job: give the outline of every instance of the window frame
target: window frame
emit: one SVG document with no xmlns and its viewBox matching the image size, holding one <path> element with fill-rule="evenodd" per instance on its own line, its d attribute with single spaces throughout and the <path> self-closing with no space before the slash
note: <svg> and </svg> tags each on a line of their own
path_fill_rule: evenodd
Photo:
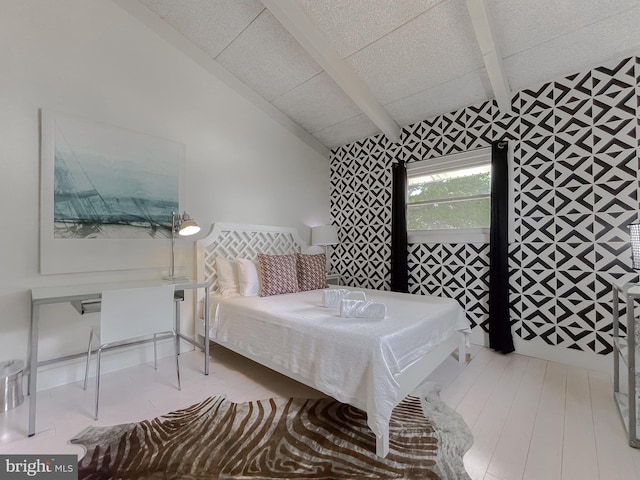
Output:
<svg viewBox="0 0 640 480">
<path fill-rule="evenodd" d="M 486 147 L 410 163 L 407 164 L 407 180 L 417 176 L 433 174 L 485 165 L 491 165 L 491 147 Z M 490 227 L 486 228 L 444 229 L 422 230 L 407 230 L 408 243 L 489 243 Z M 408 207 L 408 183 L 407 181 L 406 201 Z"/>
</svg>

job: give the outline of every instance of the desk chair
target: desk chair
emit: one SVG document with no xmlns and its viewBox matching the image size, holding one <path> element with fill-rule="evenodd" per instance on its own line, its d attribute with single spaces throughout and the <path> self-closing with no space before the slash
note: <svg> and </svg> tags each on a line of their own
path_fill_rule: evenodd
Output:
<svg viewBox="0 0 640 480">
<path fill-rule="evenodd" d="M 174 313 L 174 286 L 170 285 L 164 286 L 114 290 L 107 290 L 102 293 L 100 326 L 92 329 L 90 335 L 85 374 L 84 389 L 87 389 L 88 372 L 92 349 L 93 337 L 98 335 L 100 344 L 97 350 L 96 376 L 95 413 L 94 419 L 98 420 L 101 351 L 106 347 L 123 346 L 129 345 L 146 337 L 153 336 L 154 346 L 154 368 L 157 368 L 157 349 L 156 345 L 157 335 L 163 333 L 169 333 L 173 334 L 176 356 L 176 367 L 178 390 L 181 390 L 180 381 L 178 350 L 178 339 L 175 332 Z"/>
</svg>

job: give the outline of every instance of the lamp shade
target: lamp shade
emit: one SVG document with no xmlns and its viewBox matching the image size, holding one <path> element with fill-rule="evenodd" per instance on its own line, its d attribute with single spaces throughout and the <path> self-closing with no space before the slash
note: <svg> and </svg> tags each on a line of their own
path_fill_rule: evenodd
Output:
<svg viewBox="0 0 640 480">
<path fill-rule="evenodd" d="M 194 219 L 190 218 L 188 214 L 184 213 L 182 217 L 183 217 L 182 221 L 178 228 L 178 232 L 180 236 L 189 236 L 197 233 L 200 231 L 200 227 Z"/>
<path fill-rule="evenodd" d="M 339 243 L 337 231 L 337 227 L 333 225 L 319 225 L 321 226 L 312 227 L 311 232 L 311 245 L 333 245 Z"/>
<path fill-rule="evenodd" d="M 632 268 L 637 271 L 640 271 L 640 223 L 633 223 L 629 225 L 631 242 L 632 258 Z"/>
</svg>

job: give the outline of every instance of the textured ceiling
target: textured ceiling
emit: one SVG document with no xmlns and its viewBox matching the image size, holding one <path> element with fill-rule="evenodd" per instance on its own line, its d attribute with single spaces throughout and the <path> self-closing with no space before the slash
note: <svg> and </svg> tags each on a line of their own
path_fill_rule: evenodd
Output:
<svg viewBox="0 0 640 480">
<path fill-rule="evenodd" d="M 468 3 L 483 3 L 489 22 L 489 31 L 499 58 L 504 85 L 512 93 L 622 57 L 640 54 L 640 0 L 265 0 L 264 4 L 257 0 L 138 0 L 148 9 L 259 96 L 301 128 L 302 135 L 309 135 L 329 149 L 381 132 L 380 115 L 370 115 L 367 106 L 379 106 L 388 124 L 400 127 L 466 106 L 499 97 L 480 45 Z M 312 23 L 319 36 L 313 43 L 336 54 L 329 64 L 347 72 L 346 81 L 335 76 L 294 33 L 290 33 L 274 8 L 273 3 L 284 5 L 283 9 L 295 10 Z M 363 93 L 353 94 L 353 84 Z"/>
</svg>

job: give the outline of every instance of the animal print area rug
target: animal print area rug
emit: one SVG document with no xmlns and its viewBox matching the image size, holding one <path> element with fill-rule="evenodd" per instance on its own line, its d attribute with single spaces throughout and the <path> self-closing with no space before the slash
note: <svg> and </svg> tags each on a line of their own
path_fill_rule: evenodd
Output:
<svg viewBox="0 0 640 480">
<path fill-rule="evenodd" d="M 330 398 L 312 399 L 272 399 L 233 404 L 222 396 L 209 398 L 198 404 L 151 420 L 110 427 L 89 427 L 69 442 L 85 446 L 87 453 L 79 462 L 79 479 L 345 479 L 469 479 L 461 459 L 472 443 L 472 436 L 462 418 L 439 399 L 435 383 L 416 396 L 409 396 L 394 410 L 390 425 L 390 451 L 385 459 L 375 456 L 375 438 L 366 423 L 366 413 Z"/>
</svg>

